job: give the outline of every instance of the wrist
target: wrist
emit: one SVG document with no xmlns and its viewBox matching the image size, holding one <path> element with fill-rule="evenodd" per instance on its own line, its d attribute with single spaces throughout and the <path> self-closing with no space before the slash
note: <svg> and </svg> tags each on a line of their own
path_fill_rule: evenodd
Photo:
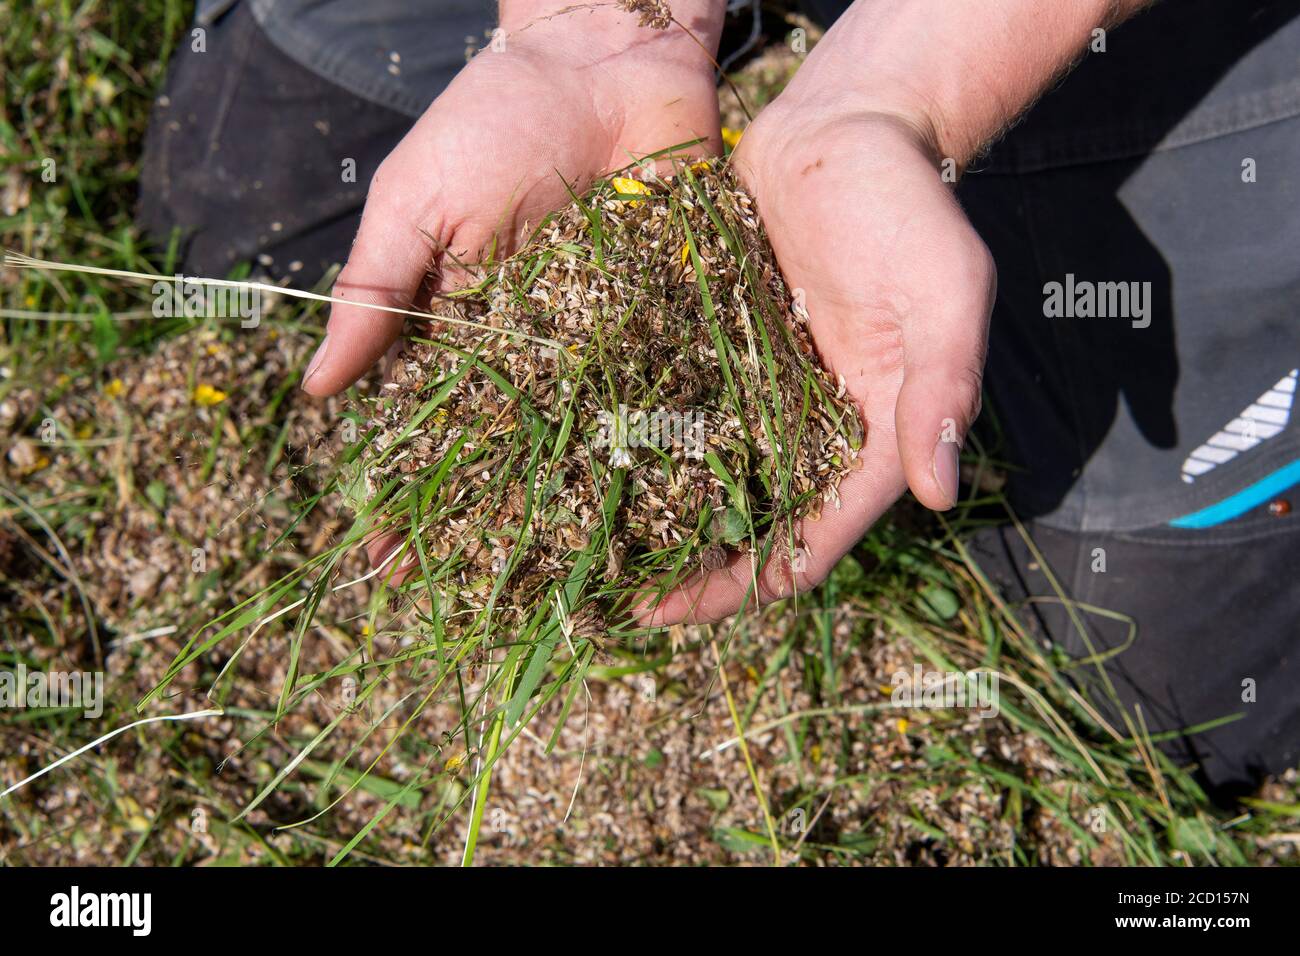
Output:
<svg viewBox="0 0 1300 956">
<path fill-rule="evenodd" d="M 666 0 L 662 10 L 670 18 L 665 25 L 643 23 L 644 15 L 637 10 L 628 11 L 619 0 L 596 0 L 587 4 L 570 0 L 501 0 L 498 21 L 506 42 L 516 35 L 530 43 L 544 38 L 544 42 L 559 44 L 581 61 L 596 62 L 623 54 L 641 54 L 667 57 L 680 66 L 712 67 L 719 43 L 727 0 Z"/>
<path fill-rule="evenodd" d="M 937 135 L 924 113 L 901 105 L 900 101 L 874 102 L 842 92 L 810 102 L 782 96 L 765 108 L 747 129 L 734 155 L 737 170 L 748 186 L 760 194 L 770 194 L 800 181 L 813 169 L 828 161 L 853 168 L 880 170 L 896 163 L 918 163 L 938 169 L 942 159 Z"/>
<path fill-rule="evenodd" d="M 894 117 L 916 131 L 941 161 L 951 159 L 961 170 L 1010 125 L 1086 51 L 1096 29 L 1107 29 L 1145 5 L 1150 0 L 1074 0 L 1067 4 L 1043 3 L 1039 0 L 992 0 L 979 4 L 955 4 L 948 0 L 858 0 L 817 45 L 782 97 L 788 111 L 809 111 L 850 116 L 867 113 Z"/>
</svg>

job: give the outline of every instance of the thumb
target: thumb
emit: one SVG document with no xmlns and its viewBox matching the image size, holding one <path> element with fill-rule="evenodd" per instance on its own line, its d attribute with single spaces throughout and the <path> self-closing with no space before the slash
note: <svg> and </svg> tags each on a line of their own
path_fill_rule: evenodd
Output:
<svg viewBox="0 0 1300 956">
<path fill-rule="evenodd" d="M 908 322 L 904 342 L 904 376 L 895 407 L 895 426 L 899 456 L 909 488 L 922 504 L 937 511 L 955 507 L 958 498 L 960 449 L 980 410 L 989 321 L 996 295 L 997 279 L 993 258 L 968 223 L 954 234 L 961 244 L 943 257 L 952 264 L 947 271 L 957 282 L 926 302 L 927 321 Z"/>
<path fill-rule="evenodd" d="M 350 300 L 348 304 L 336 303 L 332 306 L 325 337 L 308 366 L 301 387 L 310 394 L 320 396 L 333 394 L 352 384 L 384 355 L 403 330 L 404 316 L 363 306 L 367 304 L 409 310 L 432 264 L 430 245 L 421 231 L 409 218 L 410 204 L 402 202 L 381 166 L 373 179 L 358 232 L 349 257 L 334 286 L 332 295 Z"/>
<path fill-rule="evenodd" d="M 979 413 L 981 403 L 982 351 L 970 348 L 964 355 L 957 353 L 947 358 L 929 359 L 926 364 L 907 368 L 896 406 L 895 421 L 899 454 L 908 485 L 917 499 L 926 507 L 936 510 L 947 510 L 956 504 L 958 495 L 959 453 L 969 428 Z"/>
</svg>

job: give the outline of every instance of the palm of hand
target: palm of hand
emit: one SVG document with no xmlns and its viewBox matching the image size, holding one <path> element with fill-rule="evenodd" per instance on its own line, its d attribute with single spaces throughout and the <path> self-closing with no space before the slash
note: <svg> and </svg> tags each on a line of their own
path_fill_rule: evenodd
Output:
<svg viewBox="0 0 1300 956">
<path fill-rule="evenodd" d="M 460 264 L 510 252 L 522 228 L 569 201 L 568 189 L 583 193 L 594 178 L 650 153 L 701 138 L 696 154 L 717 151 L 718 109 L 711 74 L 655 52 L 656 37 L 616 55 L 600 56 L 572 48 L 573 38 L 546 32 L 544 26 L 533 34 L 523 30 L 503 52 L 481 51 L 457 77 L 382 164 L 372 181 L 358 237 L 333 294 L 355 301 L 407 309 L 419 304 L 426 281 L 443 291 L 467 281 Z M 328 395 L 347 386 L 379 360 L 402 331 L 403 317 L 370 309 L 335 305 L 320 359 L 310 368 L 303 385 L 311 394 Z"/>
<path fill-rule="evenodd" d="M 358 237 L 333 292 L 341 298 L 403 309 L 419 307 L 427 286 L 443 291 L 468 281 L 465 266 L 509 252 L 523 229 L 569 201 L 569 190 L 582 194 L 596 177 L 666 148 L 702 139 L 690 153 L 713 153 L 718 151 L 718 103 L 711 73 L 662 50 L 662 38 L 652 37 L 616 55 L 598 56 L 571 47 L 571 34 L 547 32 L 545 25 L 530 36 L 522 30 L 503 52 L 482 51 L 458 76 L 383 163 L 372 182 Z M 381 358 L 403 331 L 403 316 L 336 303 L 330 318 L 326 339 L 306 375 L 303 387 L 313 394 L 332 394 L 351 383 Z M 366 548 L 373 564 L 380 565 L 400 547 L 406 535 L 392 531 L 372 537 Z M 413 568 L 399 567 L 390 579 L 399 583 Z"/>
<path fill-rule="evenodd" d="M 859 469 L 840 482 L 838 505 L 823 507 L 820 519 L 804 521 L 795 532 L 800 561 L 778 552 L 757 577 L 750 556 L 738 555 L 725 567 L 685 585 L 644 616 L 648 621 L 716 620 L 754 602 L 755 579 L 760 604 L 815 586 L 908 486 L 925 505 L 943 510 L 955 503 L 958 441 L 978 413 L 988 320 L 996 282 L 990 256 L 941 178 L 939 163 L 904 124 L 891 118 L 863 116 L 792 134 L 770 110 L 747 132 L 734 158 L 739 175 L 754 194 L 787 283 L 804 300 L 817 349 L 859 406 L 867 430 Z"/>
</svg>

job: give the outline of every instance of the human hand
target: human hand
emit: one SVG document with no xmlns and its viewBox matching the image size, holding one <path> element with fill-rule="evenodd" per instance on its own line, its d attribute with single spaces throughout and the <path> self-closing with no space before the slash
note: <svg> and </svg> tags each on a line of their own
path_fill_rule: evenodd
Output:
<svg viewBox="0 0 1300 956">
<path fill-rule="evenodd" d="M 522 228 L 569 201 L 565 183 L 581 194 L 601 173 L 628 165 L 633 158 L 700 137 L 697 153 L 719 150 L 719 117 L 710 55 L 675 24 L 663 31 L 638 26 L 636 17 L 609 6 L 547 16 L 530 0 L 526 11 L 518 3 L 503 10 L 501 48 L 478 53 L 375 172 L 352 252 L 333 293 L 349 300 L 410 309 L 423 291 L 452 289 L 468 279 L 455 262 L 474 263 L 493 248 L 498 256 L 509 251 Z M 305 377 L 303 387 L 313 395 L 329 395 L 347 387 L 382 357 L 402 331 L 403 317 L 371 309 L 335 304 L 325 338 Z M 684 22 L 706 45 L 716 45 L 722 7 L 711 0 L 682 2 Z"/>
<path fill-rule="evenodd" d="M 941 160 L 922 126 L 904 116 L 777 100 L 746 132 L 733 158 L 739 175 L 755 198 L 789 288 L 802 291 L 815 344 L 831 372 L 842 377 L 866 424 L 859 469 L 841 480 L 837 504 L 826 503 L 817 519 L 805 519 L 795 528 L 793 563 L 789 547 L 775 546 L 764 569 L 750 554 L 734 554 L 724 567 L 689 580 L 639 616 L 650 624 L 710 621 L 814 587 L 908 487 L 923 504 L 938 511 L 954 506 L 958 493 L 958 447 L 979 411 L 988 322 L 995 293 L 995 272 L 990 254 L 962 212 L 941 174 Z"/>
<path fill-rule="evenodd" d="M 814 338 L 825 362 L 844 379 L 863 416 L 867 432 L 859 470 L 840 482 L 839 500 L 796 528 L 797 563 L 786 548 L 777 548 L 761 574 L 750 556 L 735 557 L 725 568 L 683 586 L 638 614 L 646 623 L 716 620 L 748 604 L 768 602 L 816 585 L 907 486 L 928 508 L 949 508 L 957 498 L 959 445 L 978 412 L 989 317 L 996 288 L 991 256 L 959 208 L 941 171 L 959 172 L 1076 62 L 1100 28 L 1111 28 L 1149 4 L 1152 0 L 1082 0 L 1048 5 L 1036 0 L 991 0 L 978 4 L 954 4 L 946 0 L 856 0 L 819 43 L 785 91 L 751 126 L 734 157 L 740 176 L 753 192 L 789 287 L 803 290 Z"/>
<path fill-rule="evenodd" d="M 673 6 L 678 22 L 661 31 L 638 25 L 638 18 L 609 4 L 555 13 L 566 6 L 555 0 L 516 0 L 502 6 L 502 43 L 475 56 L 381 165 L 373 180 L 352 252 L 333 289 L 336 297 L 408 310 L 426 303 L 430 291 L 445 291 L 471 281 L 465 270 L 489 254 L 509 254 L 522 230 L 569 201 L 569 187 L 581 195 L 595 178 L 645 155 L 699 138 L 688 154 L 708 154 L 720 151 L 718 106 L 712 64 L 725 7 L 715 0 L 678 0 Z M 312 395 L 330 395 L 350 385 L 385 354 L 403 330 L 403 316 L 357 306 L 334 304 L 324 340 L 306 371 L 302 387 Z M 380 564 L 400 543 L 403 535 L 386 533 L 366 545 L 373 564 Z"/>
</svg>

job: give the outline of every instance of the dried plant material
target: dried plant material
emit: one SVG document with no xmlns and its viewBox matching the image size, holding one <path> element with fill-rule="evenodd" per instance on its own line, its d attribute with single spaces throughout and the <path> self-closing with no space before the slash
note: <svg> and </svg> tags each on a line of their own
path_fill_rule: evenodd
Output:
<svg viewBox="0 0 1300 956">
<path fill-rule="evenodd" d="M 672 15 L 671 10 L 665 0 L 619 0 L 618 5 L 628 13 L 634 13 L 639 15 L 639 26 L 646 27 L 657 30 L 665 30 L 672 24 Z"/>
<path fill-rule="evenodd" d="M 71 552 L 72 569 L 83 583 L 98 618 L 108 627 L 141 630 L 160 625 L 195 626 L 265 586 L 331 545 L 346 527 L 331 489 L 343 398 L 314 401 L 285 385 L 305 363 L 317 341 L 293 329 L 249 336 L 202 328 L 172 339 L 153 353 L 125 358 L 106 369 L 102 388 L 81 377 L 54 398 L 23 388 L 8 394 L 14 422 L 0 414 L 0 435 L 11 442 L 10 449 L 40 454 L 50 467 L 24 477 L 14 462 L 0 463 L 0 478 L 15 479 L 35 501 L 68 501 L 54 513 Z M 51 442 L 42 444 L 29 423 L 52 422 Z M 316 499 L 313 533 L 297 519 Z M 365 562 L 351 559 L 347 571 L 362 572 Z"/>
<path fill-rule="evenodd" d="M 372 411 L 370 455 L 359 462 L 350 492 L 354 507 L 388 515 L 392 527 L 410 530 L 405 553 L 418 558 L 426 582 L 415 589 L 436 595 L 440 614 L 452 633 L 505 614 L 519 627 L 547 628 L 535 612 L 564 597 L 564 637 L 603 635 L 620 600 L 651 579 L 671 582 L 692 571 L 720 567 L 727 547 L 766 553 L 799 516 L 833 491 L 855 458 L 862 431 L 857 414 L 818 363 L 804 318 L 795 311 L 751 199 L 728 172 L 698 163 L 674 177 L 648 182 L 615 178 L 543 223 L 518 255 L 486 268 L 484 281 L 450 301 L 454 317 L 501 328 L 499 336 L 464 325 L 437 326 L 434 337 L 413 339 L 394 366 L 393 380 Z"/>
</svg>

